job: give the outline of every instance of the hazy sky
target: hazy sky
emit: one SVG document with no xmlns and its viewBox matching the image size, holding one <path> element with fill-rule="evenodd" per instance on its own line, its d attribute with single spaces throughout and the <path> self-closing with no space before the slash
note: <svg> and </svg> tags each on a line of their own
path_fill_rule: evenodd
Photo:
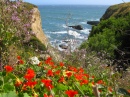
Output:
<svg viewBox="0 0 130 97">
<path fill-rule="evenodd" d="M 82 5 L 80 4 L 85 5 L 91 5 L 89 4 L 94 5 L 111 5 L 116 4 L 124 2 L 122 1 L 129 2 L 130 2 L 130 0 L 123 0 L 123 1 L 121 0 L 24 0 L 24 1 L 32 3 L 38 5 L 54 5 L 59 4 L 57 5 L 62 4 L 78 4 Z"/>
</svg>

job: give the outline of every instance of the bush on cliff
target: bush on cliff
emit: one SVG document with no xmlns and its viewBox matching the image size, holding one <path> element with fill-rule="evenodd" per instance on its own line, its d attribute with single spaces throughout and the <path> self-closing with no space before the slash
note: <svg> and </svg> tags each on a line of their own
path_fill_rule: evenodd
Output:
<svg viewBox="0 0 130 97">
<path fill-rule="evenodd" d="M 126 33 L 129 33 L 130 21 L 130 15 L 129 15 L 125 17 L 116 18 L 112 17 L 106 20 L 102 20 L 97 26 L 93 26 L 92 30 L 89 37 L 87 41 L 84 42 L 81 46 L 81 48 L 88 48 L 88 47 L 92 49 L 93 50 L 98 51 L 96 52 L 104 51 L 110 55 L 110 56 L 114 58 L 116 56 L 114 52 L 114 51 L 118 49 L 123 51 L 126 48 L 124 47 L 129 47 L 129 45 L 122 46 L 127 43 L 126 42 L 127 39 L 129 43 L 130 41 L 128 39 L 128 34 Z"/>
</svg>

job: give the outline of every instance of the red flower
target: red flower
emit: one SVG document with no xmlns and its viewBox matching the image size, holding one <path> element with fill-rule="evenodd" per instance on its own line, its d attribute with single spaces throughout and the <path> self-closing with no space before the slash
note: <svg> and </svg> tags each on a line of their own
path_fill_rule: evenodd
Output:
<svg viewBox="0 0 130 97">
<path fill-rule="evenodd" d="M 100 89 L 97 90 L 101 93 L 103 91 Z"/>
<path fill-rule="evenodd" d="M 52 70 L 48 70 L 47 75 L 48 76 L 53 76 L 53 74 Z"/>
<path fill-rule="evenodd" d="M 20 64 L 24 64 L 24 61 L 20 59 L 19 62 Z"/>
<path fill-rule="evenodd" d="M 47 94 L 44 94 L 44 97 L 54 97 L 52 95 L 48 96 Z"/>
<path fill-rule="evenodd" d="M 31 88 L 32 88 L 38 83 L 35 81 L 29 81 L 25 83 L 25 85 L 30 87 Z"/>
<path fill-rule="evenodd" d="M 89 78 L 89 74 L 82 74 L 87 78 Z"/>
<path fill-rule="evenodd" d="M 68 78 L 72 76 L 72 73 L 70 72 L 66 72 L 66 74 L 68 77 Z"/>
<path fill-rule="evenodd" d="M 92 81 L 92 85 L 95 85 L 94 81 L 93 83 Z"/>
<path fill-rule="evenodd" d="M 20 60 L 21 58 L 21 56 L 17 56 L 17 59 Z"/>
<path fill-rule="evenodd" d="M 60 66 L 63 67 L 64 66 L 63 62 L 60 62 Z"/>
<path fill-rule="evenodd" d="M 84 72 L 83 68 L 79 68 L 79 73 L 83 73 Z"/>
<path fill-rule="evenodd" d="M 130 92 L 130 90 L 126 90 L 128 91 L 129 94 Z"/>
<path fill-rule="evenodd" d="M 103 80 L 100 80 L 96 83 L 100 84 L 104 84 Z"/>
<path fill-rule="evenodd" d="M 78 71 L 75 67 L 71 66 L 69 66 L 69 70 L 72 71 L 77 72 Z"/>
<path fill-rule="evenodd" d="M 64 77 L 63 76 L 59 78 L 61 79 L 58 80 L 58 82 L 64 82 Z"/>
<path fill-rule="evenodd" d="M 69 90 L 65 92 L 68 96 L 69 97 L 74 97 L 77 93 L 78 95 L 78 92 L 73 90 Z"/>
<path fill-rule="evenodd" d="M 30 80 L 35 77 L 35 73 L 33 69 L 29 68 L 26 73 L 24 77 L 26 80 Z"/>
<path fill-rule="evenodd" d="M 13 71 L 13 68 L 11 66 L 7 65 L 5 66 L 4 67 L 7 73 L 8 73 Z"/>
<path fill-rule="evenodd" d="M 59 75 L 61 71 L 59 70 L 58 69 L 55 73 L 55 75 Z"/>
<path fill-rule="evenodd" d="M 52 62 L 52 58 L 50 57 L 49 56 L 45 62 L 47 64 L 53 66 L 55 64 Z"/>
<path fill-rule="evenodd" d="M 42 79 L 41 81 L 45 86 L 48 90 L 51 90 L 53 87 L 51 83 L 52 81 L 48 79 Z"/>
<path fill-rule="evenodd" d="M 93 80 L 95 77 L 96 76 L 92 76 Z"/>
<path fill-rule="evenodd" d="M 80 82 L 80 85 L 87 84 L 88 84 L 89 81 L 84 79 Z"/>
<path fill-rule="evenodd" d="M 82 74 L 76 74 L 74 75 L 77 80 L 82 80 L 83 76 Z"/>
</svg>

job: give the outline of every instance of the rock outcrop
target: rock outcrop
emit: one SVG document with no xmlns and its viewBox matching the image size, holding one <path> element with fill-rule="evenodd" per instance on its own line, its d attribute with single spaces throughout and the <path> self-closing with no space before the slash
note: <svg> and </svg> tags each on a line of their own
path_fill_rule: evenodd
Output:
<svg viewBox="0 0 130 97">
<path fill-rule="evenodd" d="M 32 19 L 33 23 L 31 25 L 32 30 L 35 34 L 38 39 L 46 46 L 47 46 L 48 42 L 47 38 L 44 33 L 42 27 L 41 20 L 40 13 L 38 9 L 39 8 L 33 8 L 33 12 Z"/>
<path fill-rule="evenodd" d="M 111 17 L 117 17 L 115 18 L 128 15 L 130 12 L 130 2 L 128 3 L 123 3 L 115 5 L 110 6 L 106 11 L 105 13 L 101 18 L 101 20 L 107 19 Z"/>
<path fill-rule="evenodd" d="M 87 21 L 87 24 L 92 25 L 96 25 L 100 22 L 98 21 Z"/>
<path fill-rule="evenodd" d="M 83 30 L 83 27 L 80 25 L 77 25 L 73 26 L 69 26 L 67 27 L 71 27 L 78 30 Z"/>
</svg>

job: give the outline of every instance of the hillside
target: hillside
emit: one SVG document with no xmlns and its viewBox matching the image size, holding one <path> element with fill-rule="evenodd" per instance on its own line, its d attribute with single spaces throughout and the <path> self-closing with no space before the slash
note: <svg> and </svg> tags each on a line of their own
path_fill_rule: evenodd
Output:
<svg viewBox="0 0 130 97">
<path fill-rule="evenodd" d="M 0 51 L 0 56 L 2 60 L 0 60 L 0 61 L 3 65 L 4 63 L 8 64 L 9 63 L 14 65 L 17 59 L 16 58 L 17 55 L 21 55 L 24 59 L 28 60 L 28 58 L 33 56 L 38 55 L 42 52 L 46 51 L 46 46 L 47 48 L 48 41 L 42 29 L 41 23 L 41 19 L 40 14 L 38 10 L 37 6 L 28 3 L 16 2 L 0 2 L 0 15 L 2 16 L 0 19 Z M 11 10 L 12 9 L 14 10 Z"/>
<path fill-rule="evenodd" d="M 90 34 L 88 40 L 81 45 L 81 48 L 85 48 L 88 49 L 88 48 L 94 51 L 99 52 L 104 52 L 109 59 L 117 61 L 116 62 L 112 64 L 114 64 L 119 61 L 121 61 L 118 64 L 119 67 L 124 68 L 124 70 L 129 67 L 130 57 L 130 40 L 129 36 L 130 32 L 130 3 L 121 3 L 123 4 L 119 4 L 111 6 L 106 10 L 105 14 L 101 17 L 101 21 L 100 22 L 97 26 L 93 26 Z"/>
<path fill-rule="evenodd" d="M 115 5 L 113 5 L 109 7 L 101 18 L 101 20 L 103 20 L 107 19 L 111 17 L 116 17 L 116 18 L 120 17 L 124 17 L 128 15 L 130 12 L 130 2 L 126 3 L 123 3 Z"/>
</svg>

